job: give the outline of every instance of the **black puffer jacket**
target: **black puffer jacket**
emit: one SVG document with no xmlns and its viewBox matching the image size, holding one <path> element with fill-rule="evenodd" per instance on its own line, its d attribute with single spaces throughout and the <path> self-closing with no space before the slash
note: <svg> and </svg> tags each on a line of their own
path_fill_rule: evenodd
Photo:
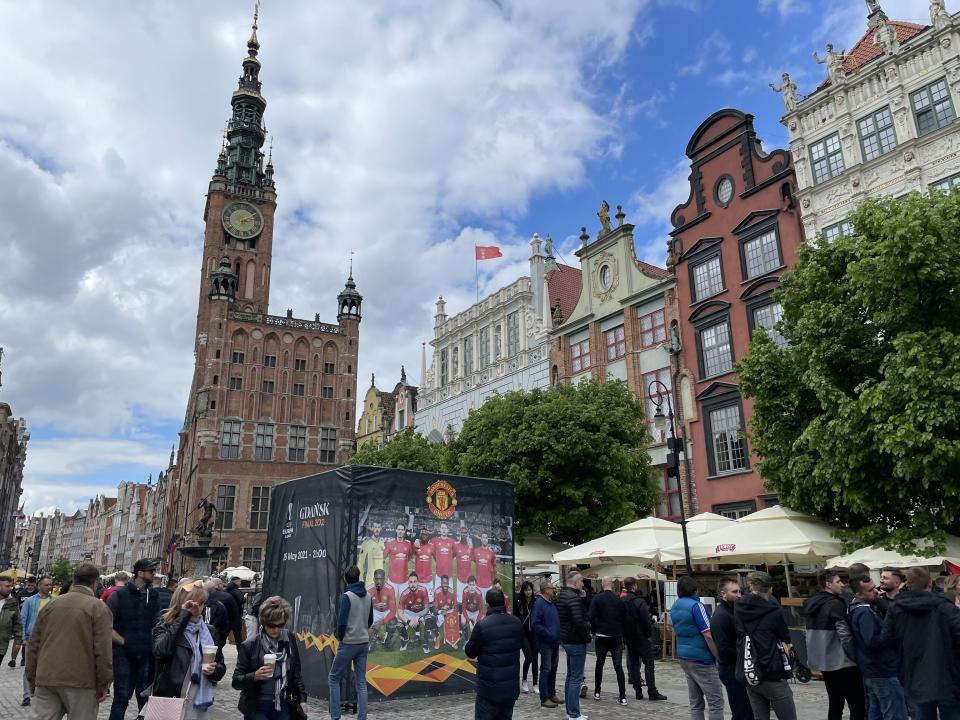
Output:
<svg viewBox="0 0 960 720">
<path fill-rule="evenodd" d="M 732 668 L 736 665 L 737 657 L 737 635 L 734 620 L 734 603 L 719 600 L 710 621 L 710 630 L 718 652 L 718 665 L 722 668 Z"/>
<path fill-rule="evenodd" d="M 259 633 L 255 634 L 239 645 L 237 662 L 232 679 L 232 687 L 240 691 L 238 707 L 245 720 L 253 720 L 259 700 L 261 681 L 255 679 L 255 673 L 263 664 L 264 651 Z M 307 697 L 303 679 L 297 641 L 286 628 L 278 638 L 278 645 L 286 647 L 290 653 L 290 665 L 287 678 L 287 687 L 289 702 L 298 704 L 306 701 Z M 290 718 L 297 717 L 296 713 L 290 711 Z"/>
<path fill-rule="evenodd" d="M 183 610 L 172 624 L 165 624 L 162 620 L 153 627 L 153 651 L 157 664 L 157 670 L 153 694 L 162 697 L 180 697 L 185 679 L 190 671 L 193 660 L 193 651 L 185 634 L 185 629 L 191 618 L 191 613 Z M 215 684 L 222 679 L 226 671 L 222 649 L 218 647 L 215 660 L 217 668 L 209 678 L 211 682 Z M 208 625 L 211 637 L 215 638 L 215 629 Z"/>
<path fill-rule="evenodd" d="M 899 594 L 889 610 L 883 625 L 880 641 L 892 643 L 898 654 L 901 681 L 908 696 L 916 703 L 936 702 L 942 705 L 953 706 L 960 705 L 960 611 L 945 595 L 932 592 L 913 591 Z"/>
<path fill-rule="evenodd" d="M 505 607 L 489 608 L 488 615 L 477 623 L 464 649 L 465 654 L 472 659 L 477 659 L 477 695 L 493 703 L 502 704 L 513 702 L 520 696 L 520 655 L 523 643 L 523 634 L 522 625 L 519 619 L 506 613 Z"/>
<path fill-rule="evenodd" d="M 130 656 L 141 657 L 149 657 L 152 645 L 151 631 L 158 619 L 160 611 L 158 591 L 149 586 L 139 589 L 133 580 L 111 593 L 107 603 L 113 614 L 113 629 L 124 638 L 123 646 L 115 646 L 115 651 L 122 652 Z"/>
<path fill-rule="evenodd" d="M 578 644 L 586 644 L 590 642 L 590 627 L 587 621 L 583 599 L 577 590 L 570 587 L 563 587 L 558 595 L 555 603 L 560 621 L 561 631 L 561 643 Z"/>
<path fill-rule="evenodd" d="M 588 619 L 594 634 L 617 638 L 622 637 L 626 618 L 623 602 L 610 590 L 606 590 L 597 594 L 592 598 L 588 613 Z"/>
<path fill-rule="evenodd" d="M 639 648 L 649 644 L 653 626 L 650 611 L 644 599 L 632 592 L 627 592 L 622 601 L 625 612 L 625 619 L 623 636 L 628 646 L 632 648 Z"/>
</svg>

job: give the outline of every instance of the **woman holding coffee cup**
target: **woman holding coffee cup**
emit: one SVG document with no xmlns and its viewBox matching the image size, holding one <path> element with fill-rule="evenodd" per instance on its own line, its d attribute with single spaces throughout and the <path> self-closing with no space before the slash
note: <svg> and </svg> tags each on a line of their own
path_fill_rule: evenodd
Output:
<svg viewBox="0 0 960 720">
<path fill-rule="evenodd" d="M 157 697 L 178 697 L 187 699 L 186 720 L 195 720 L 206 717 L 206 711 L 214 702 L 213 688 L 226 672 L 222 651 L 215 645 L 213 628 L 202 621 L 202 612 L 208 596 L 201 580 L 179 584 L 172 597 L 170 605 L 153 631 L 153 648 L 157 668 L 153 692 Z"/>
<path fill-rule="evenodd" d="M 285 627 L 291 615 L 290 604 L 278 595 L 263 600 L 259 612 L 260 631 L 239 645 L 237 664 L 233 676 L 232 687 L 241 691 L 238 707 L 245 720 L 295 720 L 307 717 L 308 709 L 296 638 Z"/>
</svg>

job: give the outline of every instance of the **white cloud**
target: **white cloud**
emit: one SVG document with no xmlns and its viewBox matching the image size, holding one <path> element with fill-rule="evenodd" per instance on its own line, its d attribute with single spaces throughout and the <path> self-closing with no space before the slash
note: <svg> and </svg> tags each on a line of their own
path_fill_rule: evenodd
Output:
<svg viewBox="0 0 960 720">
<path fill-rule="evenodd" d="M 759 7 L 761 11 L 766 11 L 775 10 L 782 19 L 789 16 L 808 12 L 810 9 L 810 5 L 802 0 L 759 0 Z"/>
<path fill-rule="evenodd" d="M 513 228 L 535 196 L 584 183 L 586 162 L 617 153 L 617 125 L 625 115 L 595 93 L 594 76 L 647 36 L 636 22 L 644 0 L 616 0 L 601 12 L 576 0 L 527 2 L 468 0 L 440 5 L 413 2 L 348 5 L 302 3 L 263 7 L 259 32 L 267 124 L 273 134 L 279 201 L 275 234 L 271 312 L 292 308 L 298 317 L 333 319 L 352 248 L 358 285 L 365 297 L 359 375 L 394 378 L 401 363 L 418 368 L 420 341 L 430 339 L 435 295 L 468 305 L 474 295 L 473 240 L 503 245 L 505 259 L 481 265 L 481 286 L 498 288 L 526 269 L 528 231 Z M 0 127 L 0 336 L 6 349 L 3 396 L 35 428 L 25 485 L 37 506 L 46 504 L 37 488 L 50 487 L 36 449 L 49 430 L 70 433 L 74 442 L 137 441 L 160 424 L 175 426 L 183 414 L 191 375 L 204 199 L 249 31 L 248 20 L 234 2 L 77 5 L 68 2 L 12 5 L 5 14 L 6 103 Z M 84 463 L 71 463 L 62 478 L 94 472 Z M 92 445 L 115 463 L 126 462 L 104 447 Z"/>
<path fill-rule="evenodd" d="M 632 210 L 627 216 L 638 226 L 634 233 L 637 254 L 640 259 L 663 267 L 666 259 L 666 245 L 671 227 L 670 218 L 673 210 L 688 199 L 690 192 L 689 176 L 690 172 L 690 160 L 684 156 L 662 173 L 653 187 L 645 186 L 637 190 L 631 198 L 629 206 Z"/>
</svg>

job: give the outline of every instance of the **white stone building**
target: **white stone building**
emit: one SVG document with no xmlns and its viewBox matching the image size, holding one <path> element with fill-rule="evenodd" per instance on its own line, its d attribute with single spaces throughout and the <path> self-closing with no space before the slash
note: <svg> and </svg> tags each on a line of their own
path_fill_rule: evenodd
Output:
<svg viewBox="0 0 960 720">
<path fill-rule="evenodd" d="M 867 0 L 867 31 L 848 52 L 837 52 L 828 44 L 826 56 L 815 60 L 826 65 L 829 77 L 817 88 L 798 101 L 796 86 L 786 73 L 779 88 L 787 111 L 781 120 L 788 130 L 795 166 L 805 234 L 809 240 L 821 232 L 828 241 L 850 230 L 849 214 L 864 198 L 885 195 L 896 197 L 934 187 L 948 187 L 960 180 L 960 126 L 957 122 L 957 109 L 960 98 L 960 19 L 947 13 L 943 0 L 934 0 L 929 4 L 930 25 L 888 19 L 877 0 Z"/>
<path fill-rule="evenodd" d="M 478 408 L 493 395 L 545 387 L 549 384 L 548 357 L 548 335 L 551 325 L 551 309 L 560 296 L 562 283 L 575 282 L 579 291 L 579 270 L 556 265 L 552 255 L 552 243 L 548 238 L 545 255 L 541 249 L 541 239 L 536 233 L 531 241 L 530 274 L 495 292 L 453 317 L 447 317 L 442 295 L 437 302 L 431 364 L 427 368 L 427 353 L 424 345 L 415 419 L 416 430 L 434 442 L 445 441 L 459 432 L 470 410 Z M 557 266 L 567 272 L 558 273 Z"/>
</svg>

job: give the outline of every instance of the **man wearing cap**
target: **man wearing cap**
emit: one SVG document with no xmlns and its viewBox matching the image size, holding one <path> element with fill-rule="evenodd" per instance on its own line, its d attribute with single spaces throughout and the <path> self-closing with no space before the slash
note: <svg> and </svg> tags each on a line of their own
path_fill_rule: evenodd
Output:
<svg viewBox="0 0 960 720">
<path fill-rule="evenodd" d="M 132 579 L 122 587 L 111 594 L 107 603 L 113 614 L 113 645 L 114 700 L 111 707 L 110 720 L 123 720 L 131 695 L 136 689 L 138 707 L 143 707 L 139 693 L 149 685 L 149 671 L 152 654 L 152 630 L 158 619 L 160 605 L 158 591 L 152 588 L 155 561 L 140 558 L 134 565 Z"/>
</svg>

